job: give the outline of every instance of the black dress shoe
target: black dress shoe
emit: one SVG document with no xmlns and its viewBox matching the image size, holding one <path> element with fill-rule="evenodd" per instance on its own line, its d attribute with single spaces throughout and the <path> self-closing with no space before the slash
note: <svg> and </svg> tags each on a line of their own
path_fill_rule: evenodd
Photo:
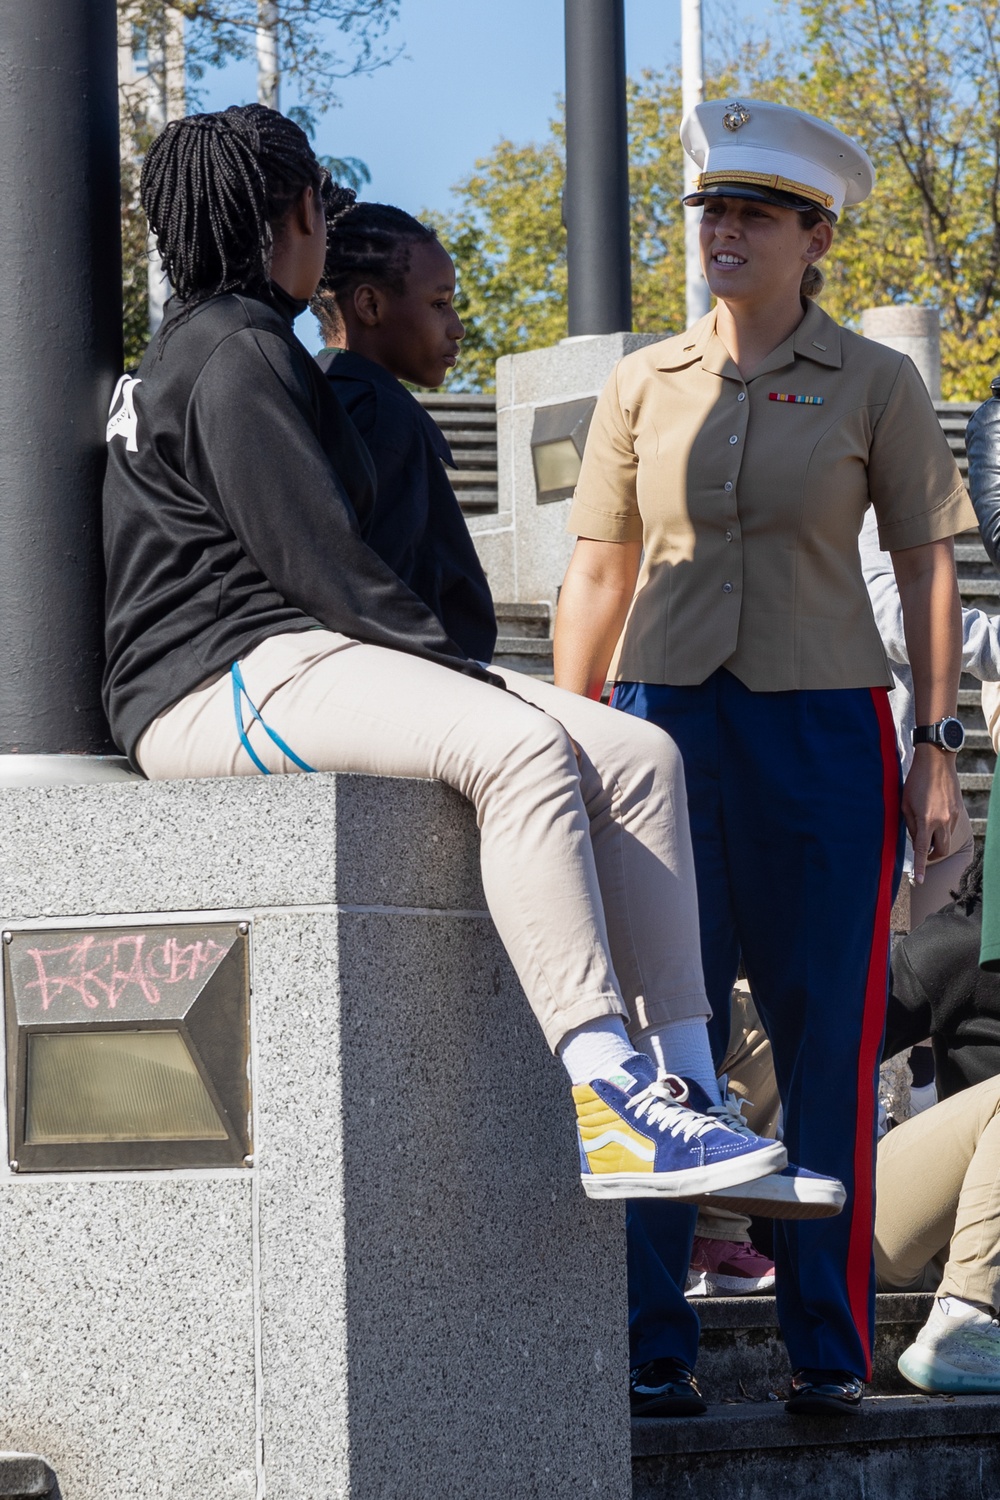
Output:
<svg viewBox="0 0 1000 1500">
<path fill-rule="evenodd" d="M 672 1358 L 662 1358 L 646 1362 L 630 1372 L 630 1407 L 632 1417 L 682 1417 L 702 1414 L 708 1409 L 691 1370 L 679 1360 Z"/>
<path fill-rule="evenodd" d="M 800 1369 L 792 1375 L 790 1396 L 785 1405 L 786 1411 L 792 1414 L 809 1415 L 826 1415 L 856 1412 L 860 1409 L 864 1388 L 862 1380 L 848 1371 L 819 1369 Z"/>
</svg>

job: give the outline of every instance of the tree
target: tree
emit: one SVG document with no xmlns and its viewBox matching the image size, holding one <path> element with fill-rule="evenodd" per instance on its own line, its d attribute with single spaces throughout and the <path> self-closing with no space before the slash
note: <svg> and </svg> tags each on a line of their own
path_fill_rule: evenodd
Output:
<svg viewBox="0 0 1000 1500">
<path fill-rule="evenodd" d="M 940 306 L 942 316 L 943 391 L 946 399 L 982 399 L 1000 362 L 1000 329 L 996 329 L 1000 278 L 1000 0 L 861 0 L 801 0 L 799 12 L 789 12 L 782 46 L 770 40 L 725 45 L 725 61 L 705 70 L 709 94 L 760 97 L 787 103 L 831 120 L 867 145 L 878 171 L 877 191 L 866 204 L 845 212 L 829 259 L 823 304 L 834 316 L 857 327 L 862 308 L 896 301 Z M 470 327 L 457 378 L 462 385 L 492 385 L 492 363 L 499 354 L 551 343 L 565 334 L 565 237 L 560 220 L 563 167 L 561 122 L 556 119 L 546 140 L 530 147 L 501 142 L 456 188 L 458 208 L 435 222 L 459 264 L 463 310 Z M 629 86 L 634 318 L 637 330 L 669 333 L 684 327 L 684 277 L 678 75 L 674 72 L 645 74 Z"/>
<path fill-rule="evenodd" d="M 397 54 L 385 45 L 388 28 L 398 15 L 400 0 L 280 0 L 274 21 L 283 80 L 294 84 L 300 103 L 290 112 L 311 133 L 317 116 L 336 103 L 336 85 L 342 78 L 378 68 Z M 118 0 L 119 11 L 134 29 L 138 43 L 161 36 L 166 18 L 172 13 L 185 21 L 186 69 L 194 104 L 197 100 L 197 84 L 207 70 L 220 68 L 231 62 L 256 59 L 259 0 Z M 336 33 L 339 45 L 332 46 L 328 38 Z"/>
<path fill-rule="evenodd" d="M 200 106 L 199 85 L 207 70 L 256 57 L 259 0 L 118 0 L 121 143 L 124 334 L 126 364 L 139 361 L 149 338 L 150 290 L 156 281 L 155 262 L 151 276 L 145 220 L 137 197 L 142 157 L 151 139 L 166 122 Z M 344 77 L 382 66 L 396 55 L 386 44 L 386 31 L 398 13 L 400 0 L 281 0 L 266 12 L 275 31 L 283 78 L 294 87 L 299 102 L 285 111 L 312 135 L 318 115 L 336 103 L 336 83 Z M 370 181 L 367 166 L 356 158 L 322 157 L 321 161 L 337 179 L 357 188 Z M 339 46 L 330 46 L 330 35 L 337 35 Z"/>
</svg>

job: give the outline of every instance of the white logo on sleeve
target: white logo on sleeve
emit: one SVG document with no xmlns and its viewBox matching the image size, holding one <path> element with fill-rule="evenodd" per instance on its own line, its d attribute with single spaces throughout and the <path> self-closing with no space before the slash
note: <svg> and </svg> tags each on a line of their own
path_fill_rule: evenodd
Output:
<svg viewBox="0 0 1000 1500">
<path fill-rule="evenodd" d="M 110 406 L 105 440 L 110 443 L 115 436 L 123 436 L 126 440 L 126 452 L 137 452 L 137 416 L 134 405 L 134 390 L 142 381 L 128 375 L 122 375 L 117 383 Z"/>
</svg>

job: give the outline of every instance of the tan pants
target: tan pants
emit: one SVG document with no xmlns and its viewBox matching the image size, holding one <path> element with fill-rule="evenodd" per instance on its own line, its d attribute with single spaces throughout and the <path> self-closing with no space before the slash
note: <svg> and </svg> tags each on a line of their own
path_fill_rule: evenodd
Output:
<svg viewBox="0 0 1000 1500">
<path fill-rule="evenodd" d="M 963 802 L 951 841 L 952 852 L 942 858 L 928 861 L 923 884 L 909 886 L 910 931 L 915 930 L 927 916 L 934 914 L 950 903 L 966 869 L 972 861 L 975 852 L 974 835 L 968 813 Z"/>
<path fill-rule="evenodd" d="M 952 1295 L 997 1309 L 1000 1305 L 1000 1078 L 994 1078 L 952 1096 L 890 1131 L 878 1145 L 875 1256 L 879 1285 L 885 1290 L 937 1290 L 939 1296 Z"/>
<path fill-rule="evenodd" d="M 322 629 L 271 637 L 241 662 L 247 692 L 264 719 L 300 758 L 315 770 L 443 780 L 473 802 L 479 826 L 484 889 L 491 914 L 550 1047 L 585 1021 L 611 1014 L 630 1015 L 636 1028 L 709 1015 L 701 966 L 696 890 L 681 757 L 672 740 L 655 726 L 517 673 L 497 671 L 513 691 L 505 691 L 407 654 L 360 643 Z M 135 756 L 151 779 L 259 775 L 238 737 L 229 673 L 210 679 L 151 723 L 139 741 Z M 269 771 L 284 774 L 297 770 L 245 711 L 249 740 Z"/>
<path fill-rule="evenodd" d="M 733 991 L 731 1005 L 731 1025 L 728 1049 L 718 1073 L 727 1077 L 729 1091 L 744 1103 L 743 1116 L 757 1135 L 774 1138 L 780 1125 L 781 1107 L 773 1065 L 770 1043 L 757 1013 L 746 981 L 739 981 Z M 695 1232 L 697 1236 L 739 1243 L 749 1241 L 750 1220 L 745 1216 L 716 1208 L 700 1207 Z"/>
</svg>

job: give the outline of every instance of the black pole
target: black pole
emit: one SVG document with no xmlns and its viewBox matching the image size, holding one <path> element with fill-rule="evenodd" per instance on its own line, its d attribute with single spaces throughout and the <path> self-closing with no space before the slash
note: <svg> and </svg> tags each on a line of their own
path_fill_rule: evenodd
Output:
<svg viewBox="0 0 1000 1500">
<path fill-rule="evenodd" d="M 566 149 L 567 161 L 564 212 L 567 231 L 569 336 L 629 331 L 632 325 L 625 54 L 624 0 L 565 0 L 566 64 Z"/>
<path fill-rule="evenodd" d="M 0 419 L 0 754 L 106 753 L 112 746 L 99 699 L 103 652 L 103 580 L 100 515 L 107 409 L 122 357 L 116 0 L 0 0 Z"/>
</svg>

